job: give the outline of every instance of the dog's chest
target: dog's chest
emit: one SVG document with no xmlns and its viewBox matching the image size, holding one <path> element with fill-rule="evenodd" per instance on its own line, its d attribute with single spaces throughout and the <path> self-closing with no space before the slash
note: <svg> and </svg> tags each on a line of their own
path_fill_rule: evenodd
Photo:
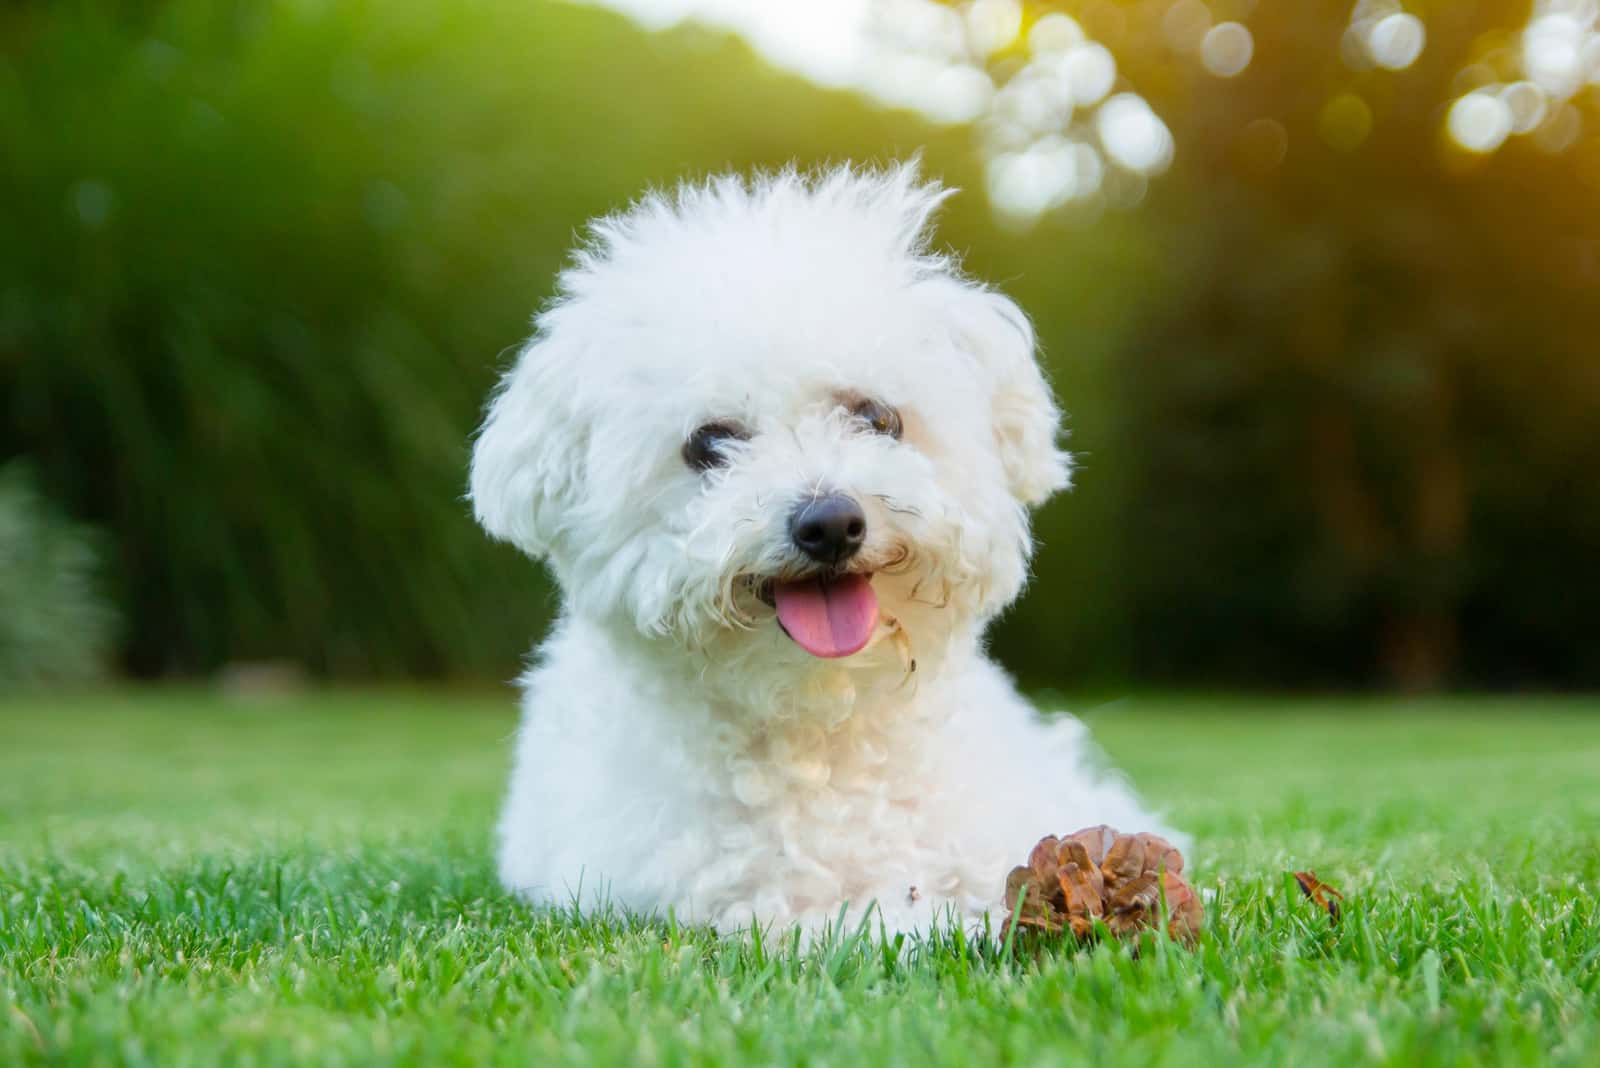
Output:
<svg viewBox="0 0 1600 1068">
<path fill-rule="evenodd" d="M 933 850 L 940 833 L 941 785 L 947 779 L 932 757 L 938 748 L 927 745 L 926 729 L 910 723 L 869 716 L 852 716 L 831 727 L 802 723 L 781 723 L 747 739 L 726 763 L 726 779 L 715 788 L 721 817 L 729 826 L 729 839 L 780 854 L 800 865 L 831 869 L 843 878 L 879 858 Z"/>
</svg>

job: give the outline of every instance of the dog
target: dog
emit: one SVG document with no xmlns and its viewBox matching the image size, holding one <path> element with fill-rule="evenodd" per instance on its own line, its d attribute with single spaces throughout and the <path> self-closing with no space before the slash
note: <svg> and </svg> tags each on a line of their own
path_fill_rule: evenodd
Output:
<svg viewBox="0 0 1600 1068">
<path fill-rule="evenodd" d="M 1032 547 L 1029 510 L 1069 484 L 1070 457 L 1058 447 L 1059 412 L 1036 358 L 1032 325 L 1011 299 L 972 280 L 930 244 L 931 219 L 949 192 L 906 166 L 719 177 L 654 194 L 595 224 L 491 401 L 472 453 L 469 499 L 484 529 L 547 564 L 562 592 L 559 618 L 523 680 L 525 708 L 499 834 L 498 868 L 505 885 L 540 904 L 614 907 L 727 930 L 798 927 L 811 932 L 869 915 L 888 932 L 922 932 L 1002 908 L 1005 874 L 1040 836 L 1098 822 L 1167 832 L 1122 779 L 1101 769 L 1081 724 L 1067 717 L 1043 720 L 984 651 L 983 630 L 1024 588 Z"/>
</svg>

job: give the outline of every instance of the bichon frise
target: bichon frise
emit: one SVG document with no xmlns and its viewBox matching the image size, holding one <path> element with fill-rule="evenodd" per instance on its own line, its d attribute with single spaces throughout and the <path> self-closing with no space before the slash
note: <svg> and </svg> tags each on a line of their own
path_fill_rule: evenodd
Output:
<svg viewBox="0 0 1600 1068">
<path fill-rule="evenodd" d="M 1057 448 L 1058 411 L 1036 361 L 1030 323 L 1010 299 L 968 279 L 929 246 L 929 219 L 947 194 L 905 166 L 875 174 L 846 168 L 815 176 L 724 177 L 645 199 L 596 226 L 491 404 L 472 457 L 471 502 L 485 529 L 547 563 L 562 589 L 562 616 L 525 680 L 524 720 L 500 832 L 499 870 L 506 884 L 540 903 L 609 903 L 731 930 L 754 924 L 815 928 L 876 903 L 889 930 L 924 930 L 942 915 L 965 919 L 1000 907 L 1005 874 L 1040 836 L 1098 822 L 1161 830 L 1122 781 L 1095 770 L 1082 726 L 1067 717 L 1043 722 L 983 650 L 983 629 L 1023 588 L 1031 550 L 1028 509 L 1069 483 L 1069 458 Z"/>
</svg>

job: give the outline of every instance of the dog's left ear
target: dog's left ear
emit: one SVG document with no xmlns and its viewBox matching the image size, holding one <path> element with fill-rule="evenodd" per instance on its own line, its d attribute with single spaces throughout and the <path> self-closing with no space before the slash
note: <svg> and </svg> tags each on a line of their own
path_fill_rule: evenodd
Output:
<svg viewBox="0 0 1600 1068">
<path fill-rule="evenodd" d="M 1034 331 L 1024 312 L 1009 298 L 987 290 L 967 291 L 957 303 L 956 328 L 960 337 L 988 371 L 992 385 L 991 408 L 994 433 L 1010 491 L 1022 503 L 1035 506 L 1070 484 L 1071 457 L 1056 445 L 1061 416 L 1035 355 Z"/>
</svg>

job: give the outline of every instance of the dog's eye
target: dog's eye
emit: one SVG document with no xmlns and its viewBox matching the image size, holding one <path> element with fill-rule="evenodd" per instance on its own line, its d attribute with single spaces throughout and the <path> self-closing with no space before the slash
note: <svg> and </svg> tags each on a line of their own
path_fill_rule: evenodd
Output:
<svg viewBox="0 0 1600 1068">
<path fill-rule="evenodd" d="M 735 424 L 724 422 L 710 422 L 700 426 L 688 437 L 682 448 L 683 461 L 692 469 L 702 471 L 725 465 L 729 459 L 724 447 L 729 441 L 740 441 L 749 439 L 749 433 Z"/>
<path fill-rule="evenodd" d="M 850 411 L 874 432 L 899 440 L 903 428 L 900 413 L 891 406 L 872 399 L 860 399 L 850 406 Z"/>
</svg>

